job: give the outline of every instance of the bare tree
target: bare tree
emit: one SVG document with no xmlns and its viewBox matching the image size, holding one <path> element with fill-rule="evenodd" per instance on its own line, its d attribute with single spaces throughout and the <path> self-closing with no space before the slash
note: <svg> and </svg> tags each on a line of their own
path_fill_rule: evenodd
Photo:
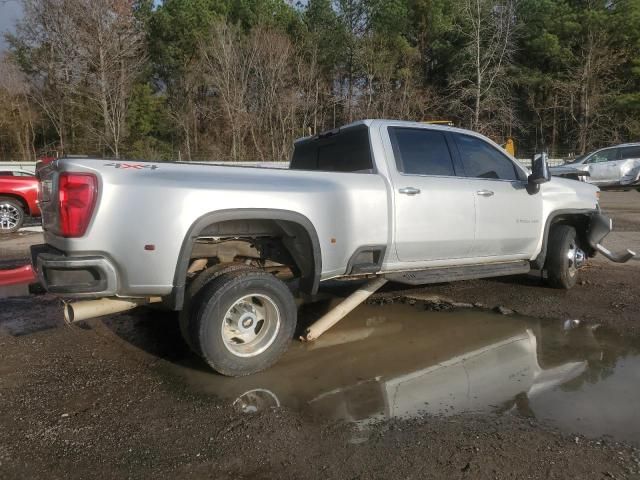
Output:
<svg viewBox="0 0 640 480">
<path fill-rule="evenodd" d="M 77 68 L 74 85 L 78 93 L 87 100 L 87 105 L 101 117 L 102 128 L 99 136 L 117 159 L 120 155 L 120 149 L 125 133 L 125 124 L 131 90 L 145 63 L 144 47 L 144 34 L 134 15 L 132 0 L 65 0 L 69 5 L 69 12 L 76 30 L 70 33 L 77 41 Z"/>
<path fill-rule="evenodd" d="M 614 81 L 614 68 L 623 62 L 622 53 L 611 48 L 607 43 L 607 36 L 605 31 L 587 26 L 586 41 L 583 45 L 578 56 L 578 63 L 574 70 L 574 93 L 579 100 L 578 110 L 572 109 L 572 116 L 577 124 L 577 148 L 580 153 L 584 153 L 602 142 L 610 143 L 616 128 L 610 110 L 610 99 L 617 93 L 611 88 Z"/>
<path fill-rule="evenodd" d="M 75 29 L 71 18 L 67 12 L 67 4 L 60 0 L 22 0 L 23 16 L 17 27 L 17 35 L 10 40 L 17 51 L 26 53 L 23 68 L 27 74 L 25 78 L 30 85 L 30 93 L 33 99 L 47 118 L 57 134 L 60 153 L 64 153 L 67 146 L 67 137 L 73 129 L 70 113 L 72 109 L 72 100 L 68 94 L 74 90 L 69 87 L 76 58 L 78 39 L 73 36 Z"/>
<path fill-rule="evenodd" d="M 231 137 L 230 148 L 231 160 L 238 160 L 243 158 L 244 150 L 244 142 L 251 119 L 247 108 L 250 86 L 255 59 L 255 51 L 248 47 L 247 40 L 243 37 L 239 28 L 222 23 L 216 23 L 206 41 L 201 42 L 200 51 L 203 72 L 205 79 L 214 91 L 213 93 L 219 98 L 219 104 L 229 128 Z"/>
<path fill-rule="evenodd" d="M 10 133 L 11 141 L 20 153 L 21 160 L 26 161 L 35 160 L 34 139 L 34 121 L 35 113 L 29 98 L 28 85 L 21 71 L 8 55 L 2 55 L 0 59 L 0 128 Z"/>
<path fill-rule="evenodd" d="M 125 130 L 125 121 L 132 87 L 146 60 L 144 53 L 144 34 L 134 14 L 133 0 L 23 0 L 25 16 L 18 29 L 18 40 L 23 48 L 30 52 L 30 78 L 33 85 L 34 99 L 49 119 L 57 132 L 61 148 L 65 150 L 67 134 L 73 134 L 74 123 L 69 119 L 72 109 L 74 114 L 82 117 L 83 123 L 82 128 L 89 130 L 100 144 L 106 146 L 115 157 L 119 157 Z"/>
<path fill-rule="evenodd" d="M 513 117 L 512 106 L 509 101 L 509 84 L 506 70 L 511 63 L 514 50 L 515 17 L 516 0 L 463 0 L 460 4 L 462 8 L 460 22 L 458 29 L 465 42 L 465 47 L 462 53 L 464 60 L 458 77 L 453 79 L 452 92 L 462 110 L 467 112 L 470 128 L 489 134 L 500 129 L 500 124 Z"/>
</svg>

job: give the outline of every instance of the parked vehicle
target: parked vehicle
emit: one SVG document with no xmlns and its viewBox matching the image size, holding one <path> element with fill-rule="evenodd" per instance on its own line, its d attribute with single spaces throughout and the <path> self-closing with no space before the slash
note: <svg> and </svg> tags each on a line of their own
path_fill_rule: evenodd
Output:
<svg viewBox="0 0 640 480">
<path fill-rule="evenodd" d="M 551 175 L 581 180 L 603 188 L 631 186 L 640 184 L 640 143 L 629 143 L 601 149 L 586 155 L 581 156 L 572 161 L 556 167 L 550 167 Z"/>
<path fill-rule="evenodd" d="M 13 170 L 0 170 L 0 177 L 8 176 L 21 177 L 35 177 L 35 173 L 20 169 L 17 169 Z"/>
<path fill-rule="evenodd" d="M 38 180 L 33 174 L 29 175 L 15 175 L 15 171 L 10 174 L 3 174 L 6 172 L 0 172 L 0 234 L 12 233 L 22 227 L 26 216 L 40 216 L 40 211 L 37 198 L 38 192 Z"/>
<path fill-rule="evenodd" d="M 367 120 L 296 141 L 289 170 L 174 163 L 134 162 L 93 159 L 61 159 L 39 169 L 45 245 L 32 247 L 33 263 L 47 291 L 69 298 L 102 299 L 66 305 L 67 320 L 73 321 L 125 310 L 151 302 L 180 312 L 181 331 L 188 344 L 221 374 L 239 376 L 271 366 L 286 349 L 296 329 L 296 295 L 304 299 L 316 294 L 321 281 L 337 278 L 380 277 L 411 285 L 526 273 L 532 268 L 545 269 L 550 285 L 570 289 L 576 282 L 578 269 L 598 251 L 614 261 L 628 261 L 634 253 L 613 254 L 599 244 L 611 228 L 611 221 L 599 211 L 597 186 L 551 177 L 544 157 L 536 157 L 531 174 L 496 144 L 474 132 L 450 127 L 398 121 Z"/>
</svg>

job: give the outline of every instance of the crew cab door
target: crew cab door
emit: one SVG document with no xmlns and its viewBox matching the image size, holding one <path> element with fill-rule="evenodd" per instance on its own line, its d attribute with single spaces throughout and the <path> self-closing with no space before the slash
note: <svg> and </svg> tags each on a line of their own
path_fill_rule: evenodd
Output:
<svg viewBox="0 0 640 480">
<path fill-rule="evenodd" d="M 499 148 L 476 136 L 453 132 L 451 137 L 454 141 L 459 159 L 469 184 L 472 188 L 476 205 L 476 227 L 474 247 L 472 252 L 474 257 L 529 258 L 535 251 L 542 229 L 542 194 L 528 192 L 526 174 Z"/>
<path fill-rule="evenodd" d="M 587 159 L 585 163 L 587 164 L 590 175 L 589 179 L 591 183 L 602 184 L 611 183 L 617 181 L 617 170 L 618 148 L 610 148 L 596 152 Z"/>
<path fill-rule="evenodd" d="M 390 178 L 392 183 L 395 218 L 394 241 L 398 258 L 402 262 L 414 262 L 447 259 L 468 258 L 471 254 L 474 246 L 475 226 L 475 203 L 473 182 L 463 176 L 457 174 L 446 133 L 440 130 L 399 126 L 386 127 L 395 162 L 389 162 Z"/>
</svg>

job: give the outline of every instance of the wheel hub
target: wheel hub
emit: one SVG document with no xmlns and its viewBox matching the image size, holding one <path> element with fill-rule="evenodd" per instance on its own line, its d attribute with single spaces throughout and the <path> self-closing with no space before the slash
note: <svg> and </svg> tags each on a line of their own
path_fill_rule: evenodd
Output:
<svg viewBox="0 0 640 480">
<path fill-rule="evenodd" d="M 239 299 L 230 307 L 224 317 L 222 328 L 222 338 L 226 348 L 239 357 L 248 357 L 258 355 L 268 348 L 275 339 L 280 327 L 280 315 L 277 307 L 273 301 L 265 295 L 256 294 L 246 296 Z"/>
<path fill-rule="evenodd" d="M 585 252 L 576 245 L 572 243 L 568 250 L 567 255 L 569 262 L 569 268 L 572 273 L 584 266 L 586 260 L 586 256 Z"/>
<path fill-rule="evenodd" d="M 18 211 L 13 205 L 9 204 L 0 204 L 0 229 L 13 229 L 17 224 L 20 216 Z"/>
<path fill-rule="evenodd" d="M 257 319 L 256 315 L 252 312 L 248 312 L 243 314 L 240 318 L 237 326 L 239 330 L 244 331 L 244 332 L 248 331 L 257 323 Z"/>
</svg>

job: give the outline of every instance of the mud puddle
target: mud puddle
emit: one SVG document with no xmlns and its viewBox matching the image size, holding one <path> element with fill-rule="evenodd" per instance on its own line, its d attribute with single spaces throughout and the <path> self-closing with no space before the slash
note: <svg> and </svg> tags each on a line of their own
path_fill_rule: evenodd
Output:
<svg viewBox="0 0 640 480">
<path fill-rule="evenodd" d="M 514 316 L 504 316 L 474 309 L 449 312 L 431 312 L 418 305 L 390 304 L 382 306 L 363 305 L 313 344 L 294 341 L 289 351 L 278 364 L 264 372 L 235 380 L 212 373 L 205 364 L 191 355 L 161 363 L 162 372 L 193 391 L 226 399 L 240 410 L 248 413 L 285 405 L 319 418 L 353 422 L 362 428 L 371 422 L 393 418 L 410 418 L 427 414 L 448 416 L 461 413 L 518 415 L 535 418 L 567 432 L 593 437 L 607 436 L 640 445 L 640 419 L 638 399 L 640 395 L 640 348 L 607 329 L 574 321 L 552 322 Z"/>
</svg>

